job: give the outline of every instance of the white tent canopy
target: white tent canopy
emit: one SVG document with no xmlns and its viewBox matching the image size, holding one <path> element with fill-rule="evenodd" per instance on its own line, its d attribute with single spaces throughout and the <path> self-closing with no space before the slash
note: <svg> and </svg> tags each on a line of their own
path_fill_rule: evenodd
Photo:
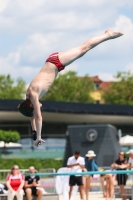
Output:
<svg viewBox="0 0 133 200">
<path fill-rule="evenodd" d="M 22 147 L 22 145 L 18 143 L 14 143 L 10 142 L 5 144 L 4 141 L 0 141 L 0 148 L 3 148 L 4 146 L 7 147 L 11 147 L 9 148 L 14 147 Z"/>
<path fill-rule="evenodd" d="M 121 137 L 119 142 L 121 146 L 133 146 L 133 136 L 127 135 L 122 137 Z"/>
</svg>

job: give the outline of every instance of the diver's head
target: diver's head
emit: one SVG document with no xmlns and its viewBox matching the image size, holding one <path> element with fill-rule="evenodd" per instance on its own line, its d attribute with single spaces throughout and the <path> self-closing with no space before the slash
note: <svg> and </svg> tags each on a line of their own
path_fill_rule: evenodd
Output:
<svg viewBox="0 0 133 200">
<path fill-rule="evenodd" d="M 28 117 L 32 117 L 33 115 L 34 108 L 30 100 L 31 99 L 27 99 L 23 101 L 18 105 L 19 112 L 25 116 Z"/>
</svg>

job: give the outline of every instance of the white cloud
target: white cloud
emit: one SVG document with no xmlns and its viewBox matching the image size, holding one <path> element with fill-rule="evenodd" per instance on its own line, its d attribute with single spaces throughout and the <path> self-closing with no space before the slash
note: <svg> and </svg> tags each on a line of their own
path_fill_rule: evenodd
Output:
<svg viewBox="0 0 133 200">
<path fill-rule="evenodd" d="M 124 37 L 122 41 L 120 42 L 123 44 L 127 46 L 128 44 L 128 47 L 132 45 L 133 45 L 133 33 L 132 35 L 133 29 L 133 24 L 132 20 L 125 16 L 122 15 L 121 14 L 116 22 L 116 27 L 119 31 L 120 30 L 124 32 Z M 125 49 L 125 46 L 124 47 Z"/>
<path fill-rule="evenodd" d="M 73 34 L 69 33 L 70 37 L 66 38 L 67 34 L 64 32 L 46 33 L 44 34 L 37 32 L 33 34 L 28 36 L 27 40 L 19 47 L 19 50 L 20 58 L 22 62 L 26 61 L 28 65 L 29 64 L 39 63 L 40 59 L 43 63 L 49 54 L 54 52 L 55 51 L 64 51 L 77 45 L 78 45 L 83 42 L 87 39 L 87 34 L 85 34 L 86 36 L 78 34 L 77 32 L 76 37 L 76 39 L 74 33 Z M 106 42 L 103 44 L 96 47 L 96 49 L 89 53 L 90 59 L 92 54 L 92 60 L 96 57 L 107 59 L 113 58 L 117 58 L 119 59 L 122 55 L 128 56 L 131 51 L 131 49 L 133 45 L 133 34 L 132 36 L 133 29 L 133 25 L 132 21 L 128 18 L 124 16 L 120 16 L 116 21 L 116 26 L 113 28 L 116 30 L 120 30 L 124 32 L 124 36 L 115 40 L 115 41 Z M 104 31 L 100 31 L 96 34 L 96 30 L 94 34 L 94 35 L 99 35 L 103 34 Z"/>
<path fill-rule="evenodd" d="M 17 75 L 19 74 L 20 76 L 19 72 L 21 72 L 16 68 L 18 67 L 16 67 L 19 61 L 19 53 L 17 52 L 13 52 L 9 53 L 7 57 L 0 57 L 0 74 L 7 74 L 5 75 L 10 74 L 15 74 L 17 70 Z"/>
<path fill-rule="evenodd" d="M 125 68 L 126 71 L 131 71 L 133 74 L 133 62 L 131 63 L 129 63 Z"/>
<path fill-rule="evenodd" d="M 127 58 L 131 58 L 132 54 L 133 42 L 133 22 L 128 17 L 121 15 L 116 19 L 115 24 L 115 26 L 110 28 L 117 31 L 120 31 L 124 33 L 124 35 L 119 38 L 115 39 L 116 40 L 111 40 L 107 42 L 103 42 L 105 43 L 99 45 L 94 51 L 95 51 L 95 54 L 90 52 L 90 56 L 92 54 L 92 58 L 94 59 L 94 57 L 98 57 L 101 59 L 106 59 L 111 60 L 111 58 L 114 59 L 120 59 L 122 60 Z M 100 35 L 100 32 L 99 33 Z"/>
<path fill-rule="evenodd" d="M 75 0 L 71 1 L 71 0 L 66 1 L 60 0 L 53 1 L 43 0 L 37 0 L 39 1 L 33 0 L 31 4 L 31 0 L 15 0 L 9 2 L 3 12 L 0 18 L 0 26 L 6 31 L 10 29 L 10 33 L 30 34 L 38 30 L 44 33 L 51 30 L 58 31 L 66 29 L 67 30 L 87 30 L 97 28 L 98 29 L 105 24 L 115 20 L 116 15 L 117 17 L 117 12 L 116 6 L 118 3 L 110 1 L 102 0 L 97 1 L 95 0 L 87 1 L 89 0 L 84 0 L 84 4 L 82 0 Z M 108 12 L 108 8 L 109 10 L 111 12 Z M 103 11 L 104 8 L 104 13 Z"/>
<path fill-rule="evenodd" d="M 7 58 L 4 58 L 0 57 L 0 74 L 7 74 L 12 72 L 12 65 L 9 63 Z"/>
<path fill-rule="evenodd" d="M 71 64 L 71 65 L 64 67 L 66 68 L 59 73 L 62 74 L 63 74 L 69 71 L 76 71 L 77 73 L 78 69 L 78 65 L 74 63 Z"/>
<path fill-rule="evenodd" d="M 62 73 L 71 69 L 83 74 L 84 76 L 89 70 L 89 75 L 94 72 L 97 76 L 97 70 L 93 71 L 98 67 L 99 73 L 101 68 L 101 76 L 106 79 L 106 77 L 111 78 L 113 73 L 112 73 L 107 69 L 111 66 L 114 71 L 118 69 L 118 65 L 125 65 L 122 63 L 130 63 L 131 61 L 133 46 L 133 23 L 130 18 L 119 13 L 118 8 L 125 6 L 133 6 L 133 1 L 129 0 L 119 0 L 115 1 L 109 0 L 83 0 L 66 0 L 68 1 L 60 0 L 53 1 L 45 0 L 32 1 L 28 0 L 1 0 L 0 5 L 0 22 L 1 32 L 5 34 L 5 41 L 7 32 L 12 40 L 12 36 L 20 38 L 19 46 L 14 44 L 13 45 L 14 52 L 11 45 L 10 49 L 6 51 L 9 52 L 4 57 L 0 56 L 0 73 L 10 73 L 14 77 L 23 76 L 28 83 L 39 70 L 42 66 L 47 56 L 55 51 L 64 51 L 75 46 L 79 45 L 90 37 L 101 35 L 107 28 L 111 28 L 123 31 L 125 35 L 120 38 L 101 44 L 87 54 L 83 58 L 68 66 L 66 68 Z M 7 48 L 5 45 L 1 47 L 3 54 L 3 49 Z M 88 68 L 89 63 L 91 63 L 91 68 Z M 24 38 L 21 43 L 21 37 Z M 113 60 L 116 64 L 114 67 Z M 5 69 L 1 69 L 3 65 Z"/>
<path fill-rule="evenodd" d="M 115 79 L 113 74 L 109 73 L 104 73 L 98 72 L 97 74 L 101 80 L 106 81 L 114 81 Z"/>
<path fill-rule="evenodd" d="M 8 61 L 13 64 L 16 65 L 18 64 L 20 60 L 20 56 L 19 52 L 13 52 L 9 53 L 8 57 Z"/>
<path fill-rule="evenodd" d="M 8 5 L 10 1 L 11 0 L 1 0 L 0 3 L 0 13 L 4 11 Z"/>
<path fill-rule="evenodd" d="M 22 44 L 19 48 L 19 52 L 21 56 L 21 61 L 25 61 L 25 60 L 29 62 L 34 62 L 40 58 L 44 54 L 46 47 L 48 47 L 47 41 L 45 37 L 44 38 L 43 34 L 38 33 L 34 33 L 34 34 L 29 36 L 25 42 L 25 43 Z"/>
<path fill-rule="evenodd" d="M 23 79 L 29 83 L 35 75 L 39 72 L 40 68 L 40 67 L 33 68 L 32 66 L 26 66 L 18 67 L 18 57 L 19 57 L 17 53 L 15 54 L 16 53 L 11 53 L 5 58 L 0 57 L 0 74 L 6 75 L 10 73 L 12 78 L 17 79 L 18 77 L 22 77 Z"/>
</svg>

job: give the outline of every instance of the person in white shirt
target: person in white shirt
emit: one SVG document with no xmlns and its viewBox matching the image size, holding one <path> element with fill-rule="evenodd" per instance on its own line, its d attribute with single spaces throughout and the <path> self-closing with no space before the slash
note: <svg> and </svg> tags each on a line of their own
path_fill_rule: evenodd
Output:
<svg viewBox="0 0 133 200">
<path fill-rule="evenodd" d="M 133 149 L 131 149 L 126 153 L 129 154 L 129 158 L 128 163 L 129 168 L 133 168 Z"/>
<path fill-rule="evenodd" d="M 80 156 L 80 152 L 79 151 L 75 151 L 74 155 L 73 156 L 68 158 L 67 165 L 68 168 L 71 168 L 71 172 L 80 172 L 78 173 L 82 172 L 82 168 L 83 170 L 85 166 L 85 163 L 84 158 Z M 78 185 L 79 187 L 79 189 L 81 200 L 84 200 L 84 190 L 82 176 L 80 175 L 71 175 L 69 181 L 70 190 L 69 191 L 69 199 L 70 199 L 72 194 L 73 186 Z"/>
</svg>

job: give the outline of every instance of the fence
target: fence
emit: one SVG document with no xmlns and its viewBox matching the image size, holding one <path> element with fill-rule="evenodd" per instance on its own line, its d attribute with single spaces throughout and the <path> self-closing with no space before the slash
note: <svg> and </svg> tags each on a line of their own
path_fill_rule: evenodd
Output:
<svg viewBox="0 0 133 200">
<path fill-rule="evenodd" d="M 100 175 L 113 174 L 127 174 L 129 175 L 128 184 L 129 185 L 125 186 L 126 193 L 122 195 L 126 195 L 128 198 L 133 200 L 133 171 L 131 170 L 115 170 L 113 171 L 101 171 L 89 172 L 85 172 L 77 173 L 71 172 L 55 173 L 57 172 L 51 173 L 38 173 L 39 176 L 44 177 L 58 177 L 60 176 L 64 178 L 64 181 L 66 176 L 77 175 L 88 176 L 94 174 L 95 174 L 94 178 L 93 176 L 93 181 L 92 181 L 91 185 L 92 191 L 90 192 L 94 194 L 98 193 L 102 193 L 101 182 L 100 184 L 100 179 L 96 178 L 96 175 Z M 113 198 L 119 197 L 119 198 L 121 197 L 121 193 L 119 188 L 115 183 L 114 188 L 114 196 Z M 62 185 L 60 185 L 63 189 L 64 187 L 66 191 L 69 188 L 67 188 Z M 56 180 L 55 182 L 55 188 L 56 186 Z M 56 193 L 57 191 L 57 187 L 55 191 Z M 62 184 L 64 184 L 63 181 Z M 67 192 L 69 192 L 68 190 Z"/>
<path fill-rule="evenodd" d="M 0 170 L 0 182 L 5 182 L 7 175 L 10 173 L 11 169 L 7 169 L 5 170 Z M 28 173 L 29 170 L 27 169 L 19 169 L 20 172 L 24 174 Z"/>
<path fill-rule="evenodd" d="M 41 186 L 44 188 L 47 193 L 55 194 L 56 193 L 55 186 L 55 176 L 50 175 L 46 176 L 44 176 L 42 175 L 46 173 L 50 174 L 54 173 L 52 174 L 56 173 L 56 170 L 53 168 L 47 168 L 45 169 L 41 169 L 40 168 L 39 173 L 41 173 L 41 179 L 40 183 L 41 181 Z"/>
<path fill-rule="evenodd" d="M 55 194 L 56 193 L 55 190 L 55 176 L 45 176 L 41 175 L 41 178 L 40 183 L 43 188 L 44 188 L 47 193 Z M 7 175 L 9 174 L 11 170 L 7 169 L 8 170 L 0 170 L 0 181 L 1 183 L 5 183 Z M 53 168 L 47 168 L 45 169 L 40 169 L 38 172 L 36 169 L 36 171 L 38 174 L 40 173 L 42 174 L 45 173 L 43 174 L 47 173 L 51 174 L 56 172 L 57 171 Z M 29 169 L 19 169 L 19 171 L 25 175 L 25 176 L 29 173 Z"/>
<path fill-rule="evenodd" d="M 56 187 L 57 177 L 62 177 L 62 180 L 65 180 L 65 177 L 68 177 L 68 179 L 70 175 L 77 175 L 88 176 L 94 174 L 93 179 L 91 183 L 91 193 L 102 193 L 101 183 L 100 182 L 100 178 L 99 180 L 100 175 L 111 174 L 128 174 L 128 179 L 127 184 L 125 188 L 127 197 L 131 197 L 132 199 L 133 200 L 133 171 L 131 170 L 121 170 L 115 171 L 117 170 L 111 171 L 104 171 L 86 172 L 77 173 L 71 172 L 64 172 L 62 173 L 56 172 L 56 170 L 52 168 L 49 168 L 45 169 L 41 169 L 34 175 L 39 175 L 41 178 L 41 187 L 43 187 L 46 193 L 49 194 L 54 194 L 58 193 Z M 1 182 L 5 182 L 6 177 L 10 170 L 0 170 L 0 180 Z M 120 197 L 120 192 L 119 188 L 116 184 L 115 186 L 115 195 L 116 197 Z M 28 169 L 20 169 L 21 172 L 26 175 L 30 175 L 28 173 Z M 61 183 L 63 184 L 59 187 L 63 187 L 64 182 Z M 66 187 L 65 189 L 67 189 Z"/>
</svg>

